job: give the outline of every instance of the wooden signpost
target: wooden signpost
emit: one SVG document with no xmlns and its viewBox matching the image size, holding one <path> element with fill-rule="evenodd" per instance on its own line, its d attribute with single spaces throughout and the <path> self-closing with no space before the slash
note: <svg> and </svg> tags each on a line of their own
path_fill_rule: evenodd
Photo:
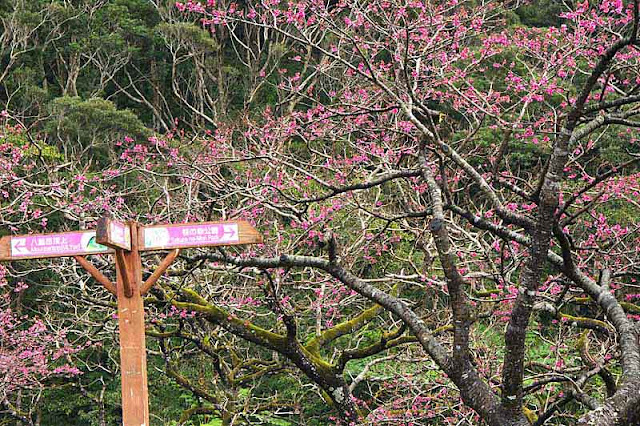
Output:
<svg viewBox="0 0 640 426">
<path fill-rule="evenodd" d="M 263 242 L 261 235 L 247 221 L 227 221 L 141 226 L 136 222 L 125 223 L 108 218 L 102 218 L 98 222 L 96 231 L 85 231 L 0 237 L 0 260 L 16 260 L 57 257 L 74 257 L 84 269 L 110 292 L 117 296 L 120 345 L 123 421 L 124 426 L 149 426 L 149 418 L 143 296 L 163 274 L 177 256 L 180 248 L 251 244 Z M 116 286 L 84 257 L 93 254 L 114 254 L 116 270 Z M 146 281 L 142 283 L 141 251 L 171 250 Z"/>
</svg>

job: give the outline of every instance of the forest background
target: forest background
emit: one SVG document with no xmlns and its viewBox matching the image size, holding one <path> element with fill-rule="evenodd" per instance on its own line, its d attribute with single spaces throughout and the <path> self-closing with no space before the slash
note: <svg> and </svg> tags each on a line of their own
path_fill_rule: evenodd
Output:
<svg viewBox="0 0 640 426">
<path fill-rule="evenodd" d="M 639 424 L 640 346 L 639 136 L 640 80 L 637 1 L 567 2 L 400 1 L 182 2 L 143 0 L 52 1 L 0 0 L 0 235 L 91 229 L 103 214 L 146 224 L 224 219 L 248 219 L 266 238 L 256 247 L 186 250 L 146 299 L 148 363 L 152 425 L 291 425 L 366 424 L 412 425 Z M 114 299 L 69 258 L 0 264 L 0 425 L 120 425 L 118 350 Z M 91 261 L 110 278 L 115 274 L 110 261 L 95 255 Z M 143 258 L 147 275 L 162 257 L 151 253 Z"/>
</svg>

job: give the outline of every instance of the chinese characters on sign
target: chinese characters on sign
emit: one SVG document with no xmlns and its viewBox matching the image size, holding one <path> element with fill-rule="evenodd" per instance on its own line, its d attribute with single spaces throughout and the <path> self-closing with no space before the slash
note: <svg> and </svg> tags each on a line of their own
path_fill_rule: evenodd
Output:
<svg viewBox="0 0 640 426">
<path fill-rule="evenodd" d="M 26 235 L 10 237 L 3 237 L 3 243 L 5 239 L 10 239 L 10 247 L 9 254 L 10 258 L 34 258 L 68 256 L 111 252 L 109 248 L 96 242 L 96 231 L 86 231 L 84 232 L 71 232 L 55 234 L 33 235 Z"/>
<path fill-rule="evenodd" d="M 143 230 L 143 238 L 144 244 L 142 250 L 165 249 L 217 245 L 238 243 L 240 239 L 238 223 L 202 223 L 200 224 L 183 224 L 160 226 L 145 227 Z"/>
</svg>

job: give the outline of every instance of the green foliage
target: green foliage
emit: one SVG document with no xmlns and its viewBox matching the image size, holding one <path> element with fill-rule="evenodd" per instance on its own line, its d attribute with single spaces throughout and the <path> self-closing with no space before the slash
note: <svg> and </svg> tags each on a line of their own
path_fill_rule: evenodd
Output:
<svg viewBox="0 0 640 426">
<path fill-rule="evenodd" d="M 211 36 L 209 32 L 194 24 L 186 22 L 170 23 L 165 22 L 156 26 L 157 31 L 168 40 L 172 43 L 177 43 L 180 47 L 185 48 L 189 47 L 194 50 L 204 53 L 209 53 L 217 51 L 220 47 L 217 43 Z"/>
<path fill-rule="evenodd" d="M 87 148 L 92 148 L 91 155 L 97 162 L 105 161 L 110 152 L 110 145 L 121 140 L 127 135 L 139 139 L 144 139 L 151 134 L 140 120 L 129 110 L 118 110 L 112 102 L 107 100 L 96 98 L 84 100 L 78 97 L 62 97 L 54 100 L 50 105 L 51 116 L 45 127 L 52 143 L 57 144 L 61 150 L 81 151 Z"/>
<path fill-rule="evenodd" d="M 525 4 L 516 10 L 516 14 L 524 25 L 535 27 L 545 27 L 554 26 L 559 27 L 562 23 L 562 19 L 558 16 L 564 9 L 564 5 L 559 0 L 538 0 Z"/>
</svg>

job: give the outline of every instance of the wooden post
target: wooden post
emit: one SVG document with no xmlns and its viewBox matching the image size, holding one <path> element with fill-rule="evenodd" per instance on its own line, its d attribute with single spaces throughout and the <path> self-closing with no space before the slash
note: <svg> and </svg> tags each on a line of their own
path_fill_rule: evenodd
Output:
<svg viewBox="0 0 640 426">
<path fill-rule="evenodd" d="M 123 265 L 116 261 L 118 313 L 120 345 L 123 419 L 123 426 L 149 426 L 149 415 L 146 358 L 144 314 L 143 301 L 140 292 L 142 276 L 141 271 L 141 262 L 138 249 L 138 224 L 130 221 L 131 237 L 131 251 L 122 251 L 121 255 L 124 259 Z M 131 297 L 127 297 L 125 293 L 126 276 L 131 292 Z"/>
</svg>

